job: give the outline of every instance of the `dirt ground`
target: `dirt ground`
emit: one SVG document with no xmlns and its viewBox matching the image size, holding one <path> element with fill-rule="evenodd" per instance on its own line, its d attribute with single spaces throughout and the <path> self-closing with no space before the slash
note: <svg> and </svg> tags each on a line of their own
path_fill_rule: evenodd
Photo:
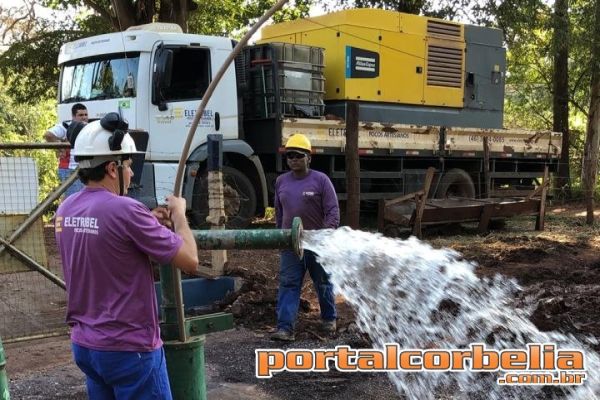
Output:
<svg viewBox="0 0 600 400">
<path fill-rule="evenodd" d="M 435 247 L 450 247 L 462 253 L 465 259 L 478 263 L 476 272 L 481 276 L 503 274 L 515 278 L 523 287 L 520 299 L 535 299 L 531 319 L 540 330 L 555 330 L 580 335 L 600 337 L 600 223 L 595 227 L 586 227 L 583 206 L 574 205 L 550 207 L 544 232 L 533 231 L 534 222 L 532 218 L 509 219 L 503 229 L 492 231 L 486 235 L 477 235 L 476 226 L 467 225 L 428 229 L 425 239 Z M 244 251 L 230 251 L 227 274 L 242 277 L 244 282 L 241 290 L 223 301 L 219 308 L 234 314 L 236 326 L 234 330 L 208 335 L 206 343 L 206 370 L 209 399 L 401 399 L 384 374 L 347 374 L 336 372 L 324 374 L 300 374 L 282 373 L 269 380 L 257 380 L 254 376 L 254 349 L 275 346 L 269 339 L 269 331 L 274 328 L 277 285 L 278 255 L 276 251 Z M 12 399 L 86 399 L 83 377 L 71 360 L 68 340 L 65 336 L 32 342 L 5 344 Z M 356 347 L 369 347 L 368 340 L 355 328 L 353 312 L 342 298 L 338 298 L 338 334 L 325 338 L 318 330 L 319 317 L 318 304 L 308 278 L 304 286 L 295 343 L 286 347 L 303 348 L 331 348 L 338 344 L 347 344 Z"/>
</svg>

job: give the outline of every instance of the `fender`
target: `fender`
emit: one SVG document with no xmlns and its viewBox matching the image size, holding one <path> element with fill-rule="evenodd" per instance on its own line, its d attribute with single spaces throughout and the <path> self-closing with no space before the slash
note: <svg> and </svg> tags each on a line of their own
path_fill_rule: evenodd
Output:
<svg viewBox="0 0 600 400">
<path fill-rule="evenodd" d="M 262 195 L 263 207 L 267 208 L 268 202 L 267 185 L 263 167 L 258 156 L 254 155 L 254 152 L 251 146 L 243 140 L 235 139 L 230 140 L 223 140 L 223 153 L 235 153 L 243 155 L 253 163 L 257 171 L 259 177 Z M 187 159 L 185 175 L 186 179 L 182 193 L 186 200 L 189 209 L 191 207 L 194 184 L 191 184 L 195 178 L 195 172 L 198 168 L 199 164 L 207 160 L 208 156 L 206 143 L 195 148 Z"/>
</svg>

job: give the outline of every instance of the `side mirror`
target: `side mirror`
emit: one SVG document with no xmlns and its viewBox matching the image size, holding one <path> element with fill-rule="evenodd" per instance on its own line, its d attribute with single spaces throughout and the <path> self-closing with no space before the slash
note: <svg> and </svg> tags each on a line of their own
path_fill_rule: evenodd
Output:
<svg viewBox="0 0 600 400">
<path fill-rule="evenodd" d="M 155 61 L 153 67 L 153 80 L 152 103 L 159 106 L 158 107 L 160 111 L 165 111 L 167 108 L 162 91 L 170 86 L 171 84 L 173 61 L 173 50 L 166 49 L 161 46 L 156 52 Z"/>
<path fill-rule="evenodd" d="M 220 130 L 220 116 L 219 112 L 215 112 L 215 130 L 218 131 Z"/>
</svg>

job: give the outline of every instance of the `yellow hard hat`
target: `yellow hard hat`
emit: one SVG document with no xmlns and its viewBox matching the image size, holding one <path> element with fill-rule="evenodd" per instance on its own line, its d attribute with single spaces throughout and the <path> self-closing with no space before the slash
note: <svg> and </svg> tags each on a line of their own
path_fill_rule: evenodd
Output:
<svg viewBox="0 0 600 400">
<path fill-rule="evenodd" d="M 299 133 L 295 133 L 289 138 L 285 146 L 285 150 L 292 149 L 297 149 L 304 150 L 310 153 L 311 151 L 311 144 L 309 139 L 304 135 Z"/>
</svg>

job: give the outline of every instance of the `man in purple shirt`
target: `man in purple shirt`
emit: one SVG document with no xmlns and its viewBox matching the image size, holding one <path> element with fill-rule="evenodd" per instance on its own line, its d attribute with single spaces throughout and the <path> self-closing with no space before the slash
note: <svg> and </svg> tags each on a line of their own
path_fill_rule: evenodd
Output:
<svg viewBox="0 0 600 400">
<path fill-rule="evenodd" d="M 338 200 L 333 186 L 329 178 L 324 174 L 309 168 L 310 162 L 311 144 L 307 137 L 301 134 L 295 134 L 290 137 L 285 146 L 287 163 L 290 171 L 278 177 L 275 186 L 275 207 L 277 228 L 290 229 L 294 217 L 301 217 L 305 230 L 337 228 L 339 224 L 339 209 Z M 272 340 L 295 341 L 294 327 L 299 305 L 303 279 L 307 270 L 312 278 L 319 300 L 323 332 L 332 333 L 336 331 L 336 310 L 333 288 L 328 275 L 316 260 L 316 254 L 305 249 L 302 260 L 293 251 L 285 250 L 281 253 L 280 270 L 280 281 L 277 306 L 277 331 L 271 335 Z"/>
<path fill-rule="evenodd" d="M 109 113 L 104 119 L 88 124 L 79 134 L 75 142 L 74 152 L 80 167 L 78 174 L 85 189 L 69 197 L 60 206 L 55 217 L 55 234 L 61 257 L 67 290 L 67 322 L 71 329 L 72 348 L 75 362 L 85 374 L 89 399 L 172 399 L 160 335 L 151 259 L 163 264 L 170 263 L 188 273 L 195 273 L 198 265 L 197 247 L 185 215 L 185 199 L 168 197 L 168 210 L 164 208 L 151 212 L 137 201 L 125 196 L 133 174 L 131 167 L 131 155 L 137 152 L 133 140 L 126 131 L 128 125 L 115 113 Z M 160 223 L 173 226 L 175 233 Z"/>
</svg>

